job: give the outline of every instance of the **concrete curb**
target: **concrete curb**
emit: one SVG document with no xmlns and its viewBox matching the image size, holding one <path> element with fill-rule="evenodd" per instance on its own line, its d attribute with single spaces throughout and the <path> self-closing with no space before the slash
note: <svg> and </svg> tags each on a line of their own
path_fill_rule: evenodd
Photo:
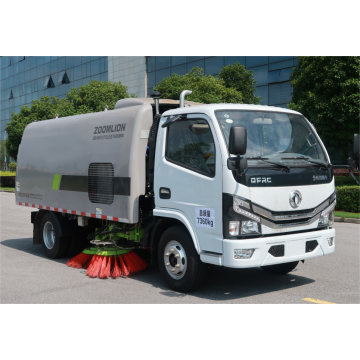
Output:
<svg viewBox="0 0 360 360">
<path fill-rule="evenodd" d="M 336 222 L 340 222 L 351 223 L 360 224 L 360 219 L 348 218 L 342 219 L 344 218 L 338 217 L 334 217 L 334 221 Z"/>
<path fill-rule="evenodd" d="M 5 190 L 0 190 L 0 192 L 6 192 L 11 193 L 15 193 L 15 191 Z"/>
</svg>

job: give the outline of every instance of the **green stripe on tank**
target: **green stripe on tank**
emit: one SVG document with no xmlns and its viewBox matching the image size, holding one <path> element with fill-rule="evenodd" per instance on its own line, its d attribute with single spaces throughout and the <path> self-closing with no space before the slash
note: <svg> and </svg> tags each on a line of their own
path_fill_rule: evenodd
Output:
<svg viewBox="0 0 360 360">
<path fill-rule="evenodd" d="M 59 188 L 60 183 L 61 175 L 54 175 L 54 177 L 52 189 L 54 190 L 58 190 Z"/>
</svg>

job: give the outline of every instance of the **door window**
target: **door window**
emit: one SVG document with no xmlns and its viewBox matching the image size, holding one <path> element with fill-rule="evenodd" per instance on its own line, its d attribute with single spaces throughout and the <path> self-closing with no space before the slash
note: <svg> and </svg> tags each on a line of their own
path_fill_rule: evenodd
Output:
<svg viewBox="0 0 360 360">
<path fill-rule="evenodd" d="M 209 124 L 204 119 L 189 119 L 178 121 L 170 125 L 168 129 L 166 155 L 167 160 L 194 171 L 211 177 L 215 177 L 215 146 L 214 141 Z"/>
</svg>

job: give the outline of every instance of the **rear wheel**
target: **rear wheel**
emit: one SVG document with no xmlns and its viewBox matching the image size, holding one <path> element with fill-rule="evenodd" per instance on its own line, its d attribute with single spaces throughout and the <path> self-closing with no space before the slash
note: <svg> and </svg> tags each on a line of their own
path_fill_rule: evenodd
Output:
<svg viewBox="0 0 360 360">
<path fill-rule="evenodd" d="M 159 269 L 165 281 L 169 287 L 176 291 L 183 292 L 189 292 L 194 290 L 199 287 L 205 276 L 206 270 L 206 265 L 202 263 L 191 238 L 187 231 L 182 226 L 175 226 L 166 230 L 161 237 L 158 248 Z"/>
<path fill-rule="evenodd" d="M 61 229 L 60 224 L 58 220 L 54 214 L 47 212 L 43 217 L 41 221 L 40 235 L 41 241 L 42 246 L 46 256 L 50 258 L 59 258 L 65 256 L 67 250 L 69 245 L 69 241 L 68 237 L 61 236 Z"/>
<path fill-rule="evenodd" d="M 264 266 L 260 267 L 265 271 L 272 274 L 283 275 L 288 273 L 295 269 L 299 262 L 300 261 L 294 261 L 296 262 L 291 262 L 287 263 L 272 265 Z"/>
</svg>

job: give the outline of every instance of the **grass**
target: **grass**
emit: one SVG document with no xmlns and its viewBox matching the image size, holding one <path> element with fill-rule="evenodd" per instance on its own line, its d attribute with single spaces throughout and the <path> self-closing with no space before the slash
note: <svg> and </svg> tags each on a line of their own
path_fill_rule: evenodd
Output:
<svg viewBox="0 0 360 360">
<path fill-rule="evenodd" d="M 15 191 L 15 188 L 9 187 L 0 187 L 0 190 L 6 190 Z"/>
<path fill-rule="evenodd" d="M 334 214 L 335 217 L 340 217 L 344 219 L 345 218 L 351 218 L 360 219 L 360 213 L 354 213 L 342 211 L 335 211 Z"/>
<path fill-rule="evenodd" d="M 355 181 L 352 177 L 353 176 L 335 176 L 335 186 L 355 186 L 357 185 Z M 359 177 L 357 176 L 355 176 L 357 179 L 359 182 Z"/>
<path fill-rule="evenodd" d="M 6 171 L 0 171 L 0 176 L 16 176 L 16 172 Z"/>
</svg>

